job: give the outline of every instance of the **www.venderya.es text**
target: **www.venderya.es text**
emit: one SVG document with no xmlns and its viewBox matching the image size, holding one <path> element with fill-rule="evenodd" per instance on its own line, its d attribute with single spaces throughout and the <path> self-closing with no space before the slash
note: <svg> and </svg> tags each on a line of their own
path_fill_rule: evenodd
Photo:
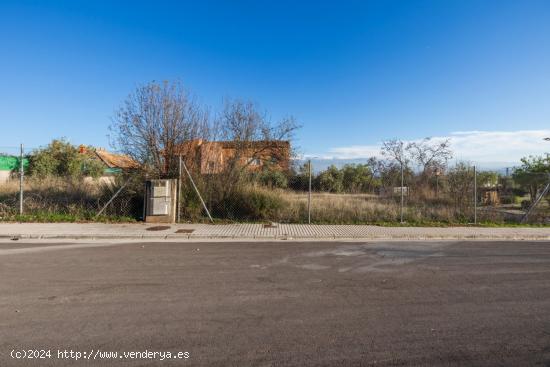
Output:
<svg viewBox="0 0 550 367">
<path fill-rule="evenodd" d="M 100 350 L 78 351 L 67 349 L 13 349 L 9 352 L 12 359 L 23 359 L 27 360 L 36 359 L 36 360 L 51 359 L 84 360 L 119 359 L 126 359 L 157 360 L 161 361 L 166 360 L 177 360 L 175 359 L 185 360 L 190 358 L 190 353 L 185 351 L 152 351 L 148 350 L 134 351 L 110 351 Z"/>
</svg>

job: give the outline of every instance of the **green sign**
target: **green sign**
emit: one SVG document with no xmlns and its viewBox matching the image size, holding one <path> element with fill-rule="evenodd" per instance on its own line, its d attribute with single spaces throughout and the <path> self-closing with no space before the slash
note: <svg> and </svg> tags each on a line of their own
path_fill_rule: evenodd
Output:
<svg viewBox="0 0 550 367">
<path fill-rule="evenodd" d="M 20 158 L 15 156 L 12 156 L 0 155 L 0 171 L 10 171 L 19 170 L 20 166 Z M 23 158 L 23 163 L 24 169 L 28 169 L 29 163 L 29 159 L 27 158 Z"/>
</svg>

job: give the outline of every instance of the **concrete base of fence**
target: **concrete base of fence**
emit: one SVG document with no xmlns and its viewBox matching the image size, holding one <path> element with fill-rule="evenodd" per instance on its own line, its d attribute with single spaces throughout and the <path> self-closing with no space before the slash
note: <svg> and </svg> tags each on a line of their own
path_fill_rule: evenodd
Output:
<svg viewBox="0 0 550 367">
<path fill-rule="evenodd" d="M 289 224 L 268 225 L 260 224 L 175 224 L 163 226 L 141 223 L 127 224 L 79 223 L 0 223 L 0 239 L 45 239 L 130 240 L 196 240 L 200 239 L 231 240 L 393 240 L 470 240 L 474 239 L 487 240 L 550 240 L 550 227 L 532 228 L 521 227 L 517 228 L 455 227 L 386 227 L 367 225 L 323 225 Z"/>
</svg>

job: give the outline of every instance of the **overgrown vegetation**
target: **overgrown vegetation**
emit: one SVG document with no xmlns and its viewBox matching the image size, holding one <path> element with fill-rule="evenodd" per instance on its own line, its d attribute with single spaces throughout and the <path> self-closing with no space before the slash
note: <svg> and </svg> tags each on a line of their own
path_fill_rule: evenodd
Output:
<svg viewBox="0 0 550 367">
<path fill-rule="evenodd" d="M 9 221 L 65 222 L 84 221 L 107 221 L 111 222 L 134 221 L 141 217 L 143 204 L 143 180 L 138 178 L 130 179 L 129 184 L 126 177 L 118 177 L 112 181 L 104 182 L 92 179 L 48 176 L 44 178 L 29 176 L 25 179 L 24 190 L 24 216 L 19 216 L 19 183 L 15 181 L 0 185 L 0 220 Z M 98 212 L 112 197 L 114 193 L 126 182 L 125 187 L 112 203 L 106 207 L 102 215 L 98 216 Z"/>
<path fill-rule="evenodd" d="M 152 82 L 136 89 L 117 111 L 111 130 L 115 146 L 139 163 L 140 170 L 100 179 L 106 166 L 63 139 L 54 140 L 47 146 L 32 152 L 25 182 L 25 216 L 18 216 L 18 187 L 16 182 L 0 186 L 0 217 L 5 220 L 44 221 L 135 220 L 141 217 L 143 209 L 144 178 L 176 178 L 180 172 L 179 156 L 188 169 L 212 214 L 218 221 L 272 221 L 302 223 L 307 220 L 308 199 L 306 193 L 311 183 L 312 192 L 311 211 L 313 223 L 394 223 L 400 220 L 400 205 L 402 192 L 404 205 L 403 219 L 410 224 L 464 224 L 473 221 L 475 201 L 482 208 L 477 211 L 478 220 L 493 223 L 514 222 L 526 210 L 548 182 L 550 171 L 550 156 L 524 158 L 521 165 L 511 176 L 505 177 L 496 172 L 484 171 L 477 174 L 478 193 L 474 200 L 473 166 L 466 162 L 459 162 L 449 168 L 452 152 L 449 140 L 434 140 L 427 138 L 413 143 L 394 139 L 383 142 L 380 155 L 369 159 L 363 164 L 333 165 L 309 177 L 310 166 L 306 163 L 288 170 L 276 162 L 295 156 L 283 144 L 270 146 L 269 151 L 260 142 L 290 142 L 299 126 L 291 115 L 275 121 L 255 103 L 236 99 L 226 99 L 218 115 L 211 115 L 208 108 L 200 103 L 179 83 L 160 83 Z M 223 155 L 223 165 L 214 172 L 205 172 L 195 152 L 198 142 L 231 142 L 231 152 Z M 181 219 L 188 221 L 203 221 L 206 215 L 197 195 L 187 177 L 182 176 Z M 545 222 L 548 217 L 546 203 L 530 218 L 536 222 Z M 123 185 L 124 189 L 99 217 L 98 212 Z M 212 153 L 208 150 L 201 150 L 202 159 Z"/>
<path fill-rule="evenodd" d="M 314 223 L 353 223 L 357 224 L 374 223 L 397 223 L 400 219 L 400 203 L 401 165 L 397 162 L 370 159 L 366 164 L 357 165 L 331 166 L 312 175 L 312 218 Z M 197 176 L 201 190 L 213 215 L 220 220 L 273 221 L 304 223 L 307 219 L 307 192 L 309 185 L 309 168 L 307 162 L 286 174 L 275 171 L 266 171 L 251 175 L 242 175 L 239 186 L 233 186 L 234 190 L 228 190 L 222 176 Z M 404 201 L 404 221 L 412 225 L 452 225 L 472 223 L 474 218 L 474 169 L 468 162 L 459 162 L 450 167 L 439 163 L 437 171 L 429 172 L 411 167 L 412 158 L 403 169 L 404 185 L 407 189 Z M 499 225 L 518 222 L 522 215 L 520 203 L 525 206 L 526 202 L 521 199 L 529 186 L 493 171 L 482 171 L 477 173 L 477 221 Z M 188 196 L 184 200 L 186 207 L 184 217 L 188 220 L 199 220 L 205 216 L 193 191 L 187 191 Z M 531 223 L 545 223 L 548 217 L 547 205 L 543 204 L 531 219 Z"/>
<path fill-rule="evenodd" d="M 0 185 L 0 220 L 32 221 L 43 222 L 106 221 L 118 222 L 123 221 L 134 221 L 141 218 L 143 209 L 143 177 L 140 172 L 129 172 L 105 176 L 106 165 L 94 155 L 92 147 L 78 147 L 63 139 L 56 139 L 44 147 L 33 151 L 29 156 L 29 165 L 25 172 L 24 189 L 24 215 L 19 215 L 19 182 L 16 180 Z M 109 205 L 105 206 L 123 184 L 124 188 Z M 98 214 L 105 205 L 103 212 Z"/>
<path fill-rule="evenodd" d="M 550 182 L 550 155 L 544 156 L 532 156 L 526 157 L 521 160 L 522 164 L 519 168 L 515 170 L 513 176 L 514 182 L 529 193 L 530 199 L 532 202 L 544 186 Z"/>
<path fill-rule="evenodd" d="M 33 151 L 30 157 L 29 174 L 35 177 L 41 178 L 52 177 L 68 177 L 75 179 L 86 177 L 99 178 L 102 174 L 105 167 L 99 160 L 95 159 L 88 154 L 84 154 L 79 151 L 79 148 L 71 144 L 64 139 L 55 139 L 48 146 Z M 94 148 L 87 147 L 88 151 Z"/>
</svg>

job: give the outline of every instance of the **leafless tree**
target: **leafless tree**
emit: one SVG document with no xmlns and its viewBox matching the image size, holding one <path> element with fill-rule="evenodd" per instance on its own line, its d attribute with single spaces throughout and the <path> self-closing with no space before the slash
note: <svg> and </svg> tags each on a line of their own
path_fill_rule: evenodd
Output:
<svg viewBox="0 0 550 367">
<path fill-rule="evenodd" d="M 446 167 L 448 160 L 452 158 L 452 152 L 450 148 L 450 139 L 447 139 L 441 142 L 435 142 L 431 140 L 432 139 L 428 137 L 418 142 L 413 142 L 408 144 L 407 149 L 409 152 L 411 157 L 418 165 L 421 170 L 423 175 L 427 176 L 433 173 L 437 170 L 442 170 Z"/>
<path fill-rule="evenodd" d="M 368 166 L 372 173 L 372 177 L 379 177 L 383 168 L 384 164 L 383 161 L 374 156 L 368 158 L 366 164 Z"/>
<path fill-rule="evenodd" d="M 256 160 L 262 160 L 276 158 L 288 160 L 290 153 L 290 142 L 299 126 L 293 116 L 283 117 L 280 121 L 274 122 L 267 116 L 266 112 L 261 111 L 257 105 L 248 101 L 227 99 L 224 103 L 224 107 L 217 125 L 221 133 L 221 138 L 234 144 L 235 153 L 227 167 L 231 169 L 237 168 L 242 171 Z"/>
<path fill-rule="evenodd" d="M 218 142 L 214 142 L 203 149 L 203 160 L 207 161 L 220 162 L 215 174 L 201 175 L 200 184 L 213 213 L 231 213 L 243 203 L 236 203 L 248 189 L 254 170 L 248 168 L 259 161 L 263 161 L 262 167 L 270 167 L 271 160 L 275 158 L 286 164 L 290 157 L 290 143 L 298 126 L 294 118 L 290 117 L 274 122 L 253 103 L 240 100 L 228 100 L 224 100 L 224 105 L 215 123 L 217 132 L 215 138 Z M 223 144 L 217 144 L 222 140 Z"/>
<path fill-rule="evenodd" d="M 407 167 L 410 161 L 410 143 L 408 144 L 401 140 L 395 139 L 390 139 L 392 140 L 382 141 L 381 154 L 384 156 L 396 162 L 405 167 Z"/>
<path fill-rule="evenodd" d="M 204 139 L 208 137 L 209 129 L 208 112 L 194 100 L 180 82 L 166 82 L 158 83 L 154 81 L 145 85 L 139 86 L 126 100 L 116 113 L 110 128 L 112 143 L 119 150 L 128 155 L 160 177 L 170 177 L 177 174 L 177 151 L 183 143 L 195 139 Z"/>
</svg>

